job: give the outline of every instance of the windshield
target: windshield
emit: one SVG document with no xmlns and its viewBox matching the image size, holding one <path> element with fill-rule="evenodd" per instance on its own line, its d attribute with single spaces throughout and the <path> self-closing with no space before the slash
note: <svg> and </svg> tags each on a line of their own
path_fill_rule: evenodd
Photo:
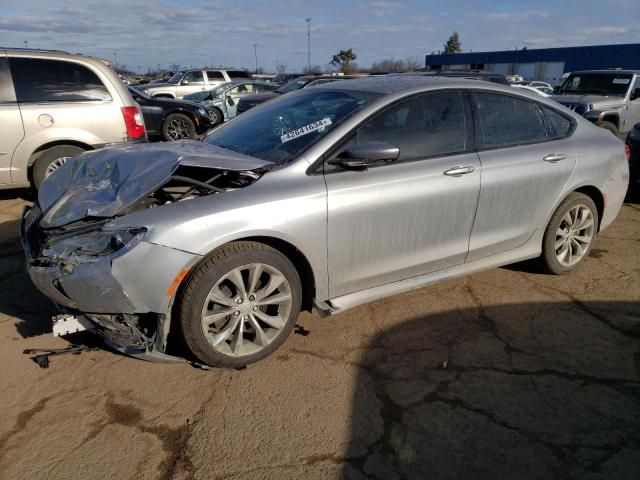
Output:
<svg viewBox="0 0 640 480">
<path fill-rule="evenodd" d="M 297 79 L 288 83 L 277 89 L 277 92 L 284 93 L 288 93 L 302 88 L 314 79 Z"/>
<path fill-rule="evenodd" d="M 321 89 L 310 89 L 281 98 L 238 116 L 231 122 L 215 130 L 206 137 L 204 141 L 236 152 L 281 164 L 291 160 L 306 150 L 347 118 L 382 95 L 378 93 Z"/>
<path fill-rule="evenodd" d="M 561 88 L 560 93 L 565 94 L 586 94 L 605 95 L 624 96 L 628 89 L 633 75 L 627 74 L 603 73 L 589 73 L 587 74 L 571 74 L 565 81 Z"/>
<path fill-rule="evenodd" d="M 178 83 L 181 79 L 185 72 L 179 71 L 181 72 L 177 72 L 173 75 L 166 81 L 169 83 Z"/>
</svg>

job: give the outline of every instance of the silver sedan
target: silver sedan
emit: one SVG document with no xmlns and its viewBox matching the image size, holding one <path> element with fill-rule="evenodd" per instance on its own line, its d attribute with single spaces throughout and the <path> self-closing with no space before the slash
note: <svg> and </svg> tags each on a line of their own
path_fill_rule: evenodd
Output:
<svg viewBox="0 0 640 480">
<path fill-rule="evenodd" d="M 107 149 L 85 153 L 62 166 L 42 185 L 36 205 L 24 215 L 22 230 L 29 272 L 35 285 L 63 310 L 53 330 L 60 334 L 89 327 L 116 349 L 147 359 L 171 359 L 166 353 L 170 331 L 180 335 L 200 363 L 236 368 L 262 359 L 281 345 L 294 327 L 300 310 L 314 308 L 331 315 L 359 304 L 470 273 L 536 257 L 550 274 L 567 274 L 586 260 L 596 235 L 615 220 L 628 186 L 628 166 L 623 143 L 552 100 L 500 85 L 469 80 L 395 76 L 340 81 L 296 92 L 260 106 L 212 132 L 201 142 L 186 140 L 170 143 Z"/>
</svg>

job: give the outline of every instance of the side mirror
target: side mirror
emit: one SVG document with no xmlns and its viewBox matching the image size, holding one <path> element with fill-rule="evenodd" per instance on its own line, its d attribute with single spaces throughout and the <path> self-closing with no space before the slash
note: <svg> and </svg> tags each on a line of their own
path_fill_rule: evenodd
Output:
<svg viewBox="0 0 640 480">
<path fill-rule="evenodd" d="M 385 142 L 372 141 L 365 143 L 356 145 L 341 153 L 339 157 L 333 159 L 328 162 L 331 165 L 335 165 L 348 170 L 366 170 L 369 165 L 383 163 L 391 163 L 398 159 L 400 152 L 398 147 Z"/>
<path fill-rule="evenodd" d="M 184 79 L 179 83 L 184 86 L 189 85 L 189 80 L 185 79 Z"/>
<path fill-rule="evenodd" d="M 230 106 L 234 106 L 235 104 L 235 103 L 232 97 L 228 96 L 227 97 L 227 102 Z"/>
</svg>

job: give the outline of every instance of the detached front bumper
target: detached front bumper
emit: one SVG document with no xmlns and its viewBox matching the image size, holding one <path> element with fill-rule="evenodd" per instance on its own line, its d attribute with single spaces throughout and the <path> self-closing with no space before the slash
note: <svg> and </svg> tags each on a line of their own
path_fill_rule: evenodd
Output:
<svg viewBox="0 0 640 480">
<path fill-rule="evenodd" d="M 105 256 L 82 256 L 71 254 L 67 257 L 52 258 L 43 254 L 39 243 L 45 234 L 38 226 L 41 215 L 40 209 L 36 206 L 24 211 L 21 228 L 21 235 L 29 276 L 36 287 L 64 311 L 85 317 L 97 326 L 97 331 L 115 348 L 146 350 L 152 349 L 162 352 L 165 346 L 171 307 L 175 290 L 173 286 L 177 276 L 202 258 L 196 255 L 143 241 L 132 248 Z"/>
</svg>

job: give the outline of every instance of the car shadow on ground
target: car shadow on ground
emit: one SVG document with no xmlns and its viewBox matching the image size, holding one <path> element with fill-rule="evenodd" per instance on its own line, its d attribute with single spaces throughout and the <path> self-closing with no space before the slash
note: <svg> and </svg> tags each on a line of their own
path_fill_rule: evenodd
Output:
<svg viewBox="0 0 640 480">
<path fill-rule="evenodd" d="M 564 479 L 636 479 L 640 471 L 640 302 L 566 302 L 504 305 L 443 312 L 403 323 L 374 337 L 364 353 L 354 391 L 350 444 L 341 478 L 402 479 Z"/>
</svg>

